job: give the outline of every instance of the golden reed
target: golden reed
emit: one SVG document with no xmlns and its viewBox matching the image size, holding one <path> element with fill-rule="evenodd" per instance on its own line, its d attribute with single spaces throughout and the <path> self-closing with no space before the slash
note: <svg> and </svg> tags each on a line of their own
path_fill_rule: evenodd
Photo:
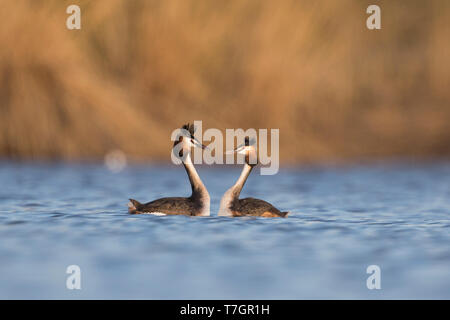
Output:
<svg viewBox="0 0 450 320">
<path fill-rule="evenodd" d="M 365 26 L 367 1 L 352 0 L 224 1 L 131 1 L 121 0 L 77 1 L 82 11 L 82 30 L 67 30 L 65 9 L 72 1 L 3 0 L 0 13 L 0 156 L 12 158 L 74 159 L 99 158 L 111 149 L 120 149 L 133 159 L 170 160 L 170 132 L 186 121 L 203 120 L 204 127 L 227 128 L 280 128 L 281 162 L 307 162 L 400 156 L 422 157 L 450 155 L 450 118 L 450 0 L 377 1 L 382 11 L 382 30 L 368 30 Z"/>
</svg>

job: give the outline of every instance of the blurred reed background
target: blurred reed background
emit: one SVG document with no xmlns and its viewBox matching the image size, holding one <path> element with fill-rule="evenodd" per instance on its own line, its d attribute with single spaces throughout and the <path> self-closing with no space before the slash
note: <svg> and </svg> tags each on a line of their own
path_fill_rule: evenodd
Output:
<svg viewBox="0 0 450 320">
<path fill-rule="evenodd" d="M 216 1 L 188 0 L 166 0 L 148 1 L 126 0 L 68 1 L 0 0 L 0 157 L 16 159 L 55 159 L 70 160 L 102 158 L 109 150 L 120 149 L 131 159 L 170 160 L 171 131 L 187 121 L 203 120 L 203 128 L 280 128 L 281 163 L 377 159 L 403 156 L 415 159 L 450 155 L 450 0 L 377 1 L 373 0 L 288 0 L 284 1 L 238 0 Z M 374 32 L 366 28 L 366 9 L 371 3 L 380 5 L 382 12 L 382 29 Z M 77 3 L 81 8 L 82 30 L 67 30 L 66 6 Z"/>
</svg>

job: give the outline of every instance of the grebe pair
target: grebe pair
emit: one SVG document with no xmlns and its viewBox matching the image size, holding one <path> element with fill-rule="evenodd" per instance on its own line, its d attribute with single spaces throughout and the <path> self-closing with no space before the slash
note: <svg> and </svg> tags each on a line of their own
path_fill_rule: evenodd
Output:
<svg viewBox="0 0 450 320">
<path fill-rule="evenodd" d="M 191 148 L 194 147 L 205 149 L 206 147 L 194 138 L 194 125 L 187 124 L 180 128 L 189 132 L 190 137 L 182 136 L 174 143 L 174 147 L 181 143 L 179 155 L 183 159 L 182 162 L 188 175 L 192 189 L 192 193 L 190 197 L 179 197 L 161 198 L 145 204 L 143 204 L 131 198 L 128 207 L 129 214 L 178 215 L 201 216 L 210 216 L 210 197 L 208 192 L 201 180 L 193 164 L 190 156 Z M 239 217 L 244 216 L 277 217 L 287 217 L 288 212 L 282 212 L 269 203 L 260 199 L 250 198 L 239 199 L 240 193 L 249 175 L 256 164 L 250 164 L 251 157 L 256 157 L 256 151 L 251 140 L 246 136 L 244 144 L 231 152 L 245 155 L 245 163 L 240 176 L 234 185 L 228 190 L 225 193 L 221 200 L 219 212 L 219 216 Z"/>
</svg>

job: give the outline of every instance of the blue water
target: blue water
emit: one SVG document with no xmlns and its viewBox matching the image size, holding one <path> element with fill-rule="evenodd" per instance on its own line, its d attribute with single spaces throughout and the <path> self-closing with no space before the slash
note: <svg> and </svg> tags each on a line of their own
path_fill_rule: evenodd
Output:
<svg viewBox="0 0 450 320">
<path fill-rule="evenodd" d="M 217 218 L 220 197 L 239 175 L 239 167 L 200 167 L 199 172 L 210 192 L 212 199 L 211 217 L 128 215 L 126 206 L 129 196 L 146 202 L 163 196 L 188 196 L 189 188 L 184 169 L 173 166 L 131 166 L 119 173 L 111 173 L 101 165 L 24 164 L 4 162 L 0 164 L 0 298 L 60 298 L 211 299 L 252 298 L 256 299 L 351 298 L 389 299 L 394 298 L 450 298 L 450 165 L 440 163 L 417 165 L 402 164 L 359 166 L 340 168 L 282 168 L 276 176 L 260 176 L 254 172 L 241 195 L 262 198 L 291 213 L 288 219 L 240 218 Z M 67 290 L 66 285 L 66 267 L 77 264 L 81 270 L 81 290 Z M 381 270 L 381 290 L 368 290 L 366 267 L 377 264 Z"/>
</svg>

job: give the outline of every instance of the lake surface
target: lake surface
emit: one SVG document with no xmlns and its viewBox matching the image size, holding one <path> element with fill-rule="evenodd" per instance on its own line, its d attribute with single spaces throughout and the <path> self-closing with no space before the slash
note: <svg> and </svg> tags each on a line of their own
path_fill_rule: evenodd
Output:
<svg viewBox="0 0 450 320">
<path fill-rule="evenodd" d="M 241 195 L 262 198 L 291 213 L 287 219 L 241 218 L 217 217 L 220 197 L 239 175 L 240 167 L 200 167 L 199 172 L 211 195 L 211 217 L 128 215 L 126 205 L 130 196 L 143 202 L 166 196 L 188 196 L 190 189 L 184 168 L 175 166 L 129 166 L 119 173 L 112 173 L 101 165 L 23 164 L 0 162 L 0 298 L 51 298 L 74 299 L 110 298 L 158 299 L 246 299 L 362 298 L 377 299 L 406 298 L 450 298 L 450 163 L 439 163 L 416 165 L 400 164 L 361 166 L 342 168 L 317 167 L 309 168 L 282 168 L 276 176 L 259 176 L 259 169 L 252 173 Z M 66 267 L 77 264 L 81 270 L 81 290 L 66 289 Z M 366 285 L 368 265 L 378 265 L 381 270 L 381 290 L 369 290 Z"/>
</svg>

